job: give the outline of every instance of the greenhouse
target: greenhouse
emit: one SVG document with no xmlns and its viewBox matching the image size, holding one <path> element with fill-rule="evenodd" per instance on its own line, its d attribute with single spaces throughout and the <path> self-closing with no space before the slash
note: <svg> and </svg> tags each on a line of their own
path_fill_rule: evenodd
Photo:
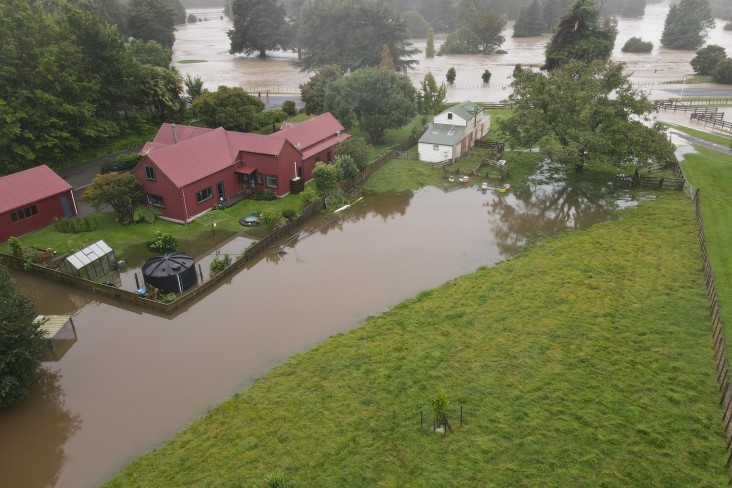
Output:
<svg viewBox="0 0 732 488">
<path fill-rule="evenodd" d="M 72 255 L 67 257 L 61 264 L 60 268 L 63 272 L 91 280 L 104 279 L 106 274 L 116 268 L 116 260 L 114 252 L 102 239 L 95 243 Z"/>
</svg>

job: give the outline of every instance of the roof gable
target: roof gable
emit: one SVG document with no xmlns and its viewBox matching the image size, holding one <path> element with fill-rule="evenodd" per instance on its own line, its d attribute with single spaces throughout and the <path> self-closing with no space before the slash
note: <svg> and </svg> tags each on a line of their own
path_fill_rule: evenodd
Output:
<svg viewBox="0 0 732 488">
<path fill-rule="evenodd" d="M 452 106 L 446 109 L 439 113 L 436 117 L 438 117 L 444 114 L 451 113 L 456 115 L 466 121 L 472 120 L 474 113 L 477 109 L 479 111 L 483 109 L 478 105 L 470 101 L 466 101 Z"/>
<path fill-rule="evenodd" d="M 279 131 L 269 135 L 270 138 L 282 139 L 286 139 L 292 143 L 297 149 L 304 153 L 312 146 L 331 137 L 339 137 L 344 133 L 345 129 L 331 113 L 327 112 L 302 122 L 287 126 Z"/>
<path fill-rule="evenodd" d="M 41 165 L 0 178 L 0 213 L 27 206 L 44 199 L 71 190 L 71 186 L 46 165 Z"/>
</svg>

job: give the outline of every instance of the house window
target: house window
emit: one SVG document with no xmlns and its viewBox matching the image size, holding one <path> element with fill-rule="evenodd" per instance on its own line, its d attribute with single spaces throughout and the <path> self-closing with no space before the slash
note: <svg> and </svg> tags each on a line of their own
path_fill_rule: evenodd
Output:
<svg viewBox="0 0 732 488">
<path fill-rule="evenodd" d="M 196 193 L 196 200 L 198 204 L 199 204 L 207 200 L 212 198 L 212 187 L 208 187 Z"/>
<path fill-rule="evenodd" d="M 154 168 L 151 166 L 147 166 L 146 164 L 145 168 L 144 166 L 145 170 L 146 179 L 151 180 L 156 180 Z"/>
<path fill-rule="evenodd" d="M 448 113 L 447 116 L 448 120 L 452 120 L 453 116 L 453 114 L 452 113 Z"/>
<path fill-rule="evenodd" d="M 32 205 L 32 206 L 21 209 L 17 211 L 11 213 L 11 219 L 13 222 L 17 222 L 38 214 L 37 205 Z"/>
<path fill-rule="evenodd" d="M 327 154 L 327 160 L 328 162 L 332 162 L 333 161 L 332 156 L 330 151 L 328 151 Z"/>
<path fill-rule="evenodd" d="M 275 188 L 275 190 L 278 186 L 278 177 L 275 175 L 266 175 L 266 184 L 268 188 Z"/>
<path fill-rule="evenodd" d="M 148 204 L 152 206 L 164 208 L 165 206 L 164 202 L 164 198 L 162 196 L 151 194 L 146 194 Z"/>
<path fill-rule="evenodd" d="M 433 145 L 433 150 L 435 151 L 439 151 L 439 145 Z"/>
<path fill-rule="evenodd" d="M 262 185 L 263 183 L 263 177 L 262 173 L 257 173 L 256 176 L 256 180 L 257 184 Z"/>
</svg>

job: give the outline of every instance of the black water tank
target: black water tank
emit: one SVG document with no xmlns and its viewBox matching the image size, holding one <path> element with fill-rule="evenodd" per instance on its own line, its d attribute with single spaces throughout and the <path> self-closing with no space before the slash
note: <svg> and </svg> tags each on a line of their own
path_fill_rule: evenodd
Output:
<svg viewBox="0 0 732 488">
<path fill-rule="evenodd" d="M 177 292 L 181 292 L 197 284 L 198 278 L 195 268 L 193 258 L 185 254 L 177 252 L 160 256 L 154 257 L 146 261 L 142 268 L 143 277 L 146 283 L 159 289 L 164 293 Z"/>
</svg>

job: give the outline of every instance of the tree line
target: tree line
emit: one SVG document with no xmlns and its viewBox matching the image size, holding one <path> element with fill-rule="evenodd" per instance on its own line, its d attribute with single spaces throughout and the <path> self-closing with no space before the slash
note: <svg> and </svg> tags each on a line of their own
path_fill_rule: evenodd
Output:
<svg viewBox="0 0 732 488">
<path fill-rule="evenodd" d="M 57 167 L 81 149 L 100 145 L 130 131 L 139 130 L 140 115 L 162 120 L 179 107 L 182 81 L 178 73 L 170 67 L 176 13 L 161 0 L 132 0 L 122 9 L 116 0 L 89 0 L 68 2 L 47 0 L 31 3 L 26 0 L 4 0 L 0 5 L 0 41 L 3 47 L 3 60 L 0 69 L 0 120 L 0 173 L 6 174 L 41 164 Z"/>
</svg>

